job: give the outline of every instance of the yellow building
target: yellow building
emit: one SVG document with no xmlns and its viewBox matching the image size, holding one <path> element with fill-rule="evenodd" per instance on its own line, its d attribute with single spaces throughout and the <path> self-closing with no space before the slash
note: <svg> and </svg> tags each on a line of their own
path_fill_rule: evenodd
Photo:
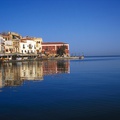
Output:
<svg viewBox="0 0 120 120">
<path fill-rule="evenodd" d="M 34 40 L 36 43 L 36 50 L 37 54 L 40 53 L 41 53 L 42 49 L 42 47 L 41 43 L 43 42 L 42 38 L 34 38 Z"/>
<path fill-rule="evenodd" d="M 6 33 L 4 32 L 1 34 L 2 36 L 5 40 L 5 47 L 4 45 L 5 50 L 4 53 L 18 53 L 19 51 L 19 42 L 22 37 L 22 36 L 17 33 L 13 32 L 8 32 Z"/>
</svg>

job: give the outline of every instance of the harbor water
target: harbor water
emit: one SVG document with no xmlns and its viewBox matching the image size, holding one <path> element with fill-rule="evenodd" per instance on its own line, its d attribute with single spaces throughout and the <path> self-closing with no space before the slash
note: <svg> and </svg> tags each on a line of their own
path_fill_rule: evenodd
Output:
<svg viewBox="0 0 120 120">
<path fill-rule="evenodd" d="M 82 60 L 53 60 L 24 62 L 8 63 L 2 63 L 0 66 L 0 120 L 120 120 L 120 57 L 110 56 L 112 57 L 107 57 L 86 57 Z"/>
</svg>

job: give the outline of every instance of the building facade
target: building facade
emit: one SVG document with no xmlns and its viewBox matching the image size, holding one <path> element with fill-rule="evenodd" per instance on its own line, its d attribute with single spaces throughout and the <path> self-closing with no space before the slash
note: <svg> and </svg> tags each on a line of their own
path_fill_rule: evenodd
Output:
<svg viewBox="0 0 120 120">
<path fill-rule="evenodd" d="M 13 53 L 18 54 L 20 53 L 25 54 L 37 54 L 35 55 L 40 54 L 37 56 L 41 55 L 41 53 L 48 56 L 54 56 L 59 55 L 62 56 L 59 54 L 58 53 L 58 51 L 61 51 L 61 48 L 64 52 L 63 51 L 62 55 L 67 56 L 69 56 L 70 55 L 69 50 L 69 45 L 68 43 L 60 42 L 43 42 L 42 38 L 29 37 L 27 36 L 23 38 L 22 36 L 17 33 L 13 32 L 9 32 L 5 33 L 5 32 L 0 34 L 1 35 L 0 40 L 0 52 L 6 54 L 6 53 L 8 54 L 12 54 L 10 53 L 15 54 Z M 64 51 L 63 49 L 64 47 Z"/>
<path fill-rule="evenodd" d="M 5 32 L 1 33 L 2 36 L 5 40 L 5 53 L 19 53 L 19 45 L 20 39 L 23 37 L 17 33 L 13 32 L 8 32 L 6 33 Z"/>
<path fill-rule="evenodd" d="M 36 42 L 32 39 L 21 39 L 19 45 L 19 53 L 26 54 L 31 54 L 36 53 Z"/>
<path fill-rule="evenodd" d="M 59 48 L 63 46 L 65 46 L 65 53 L 68 57 L 69 55 L 69 44 L 68 43 L 58 42 L 43 42 L 42 45 L 42 53 L 45 54 L 52 56 L 55 56 L 56 55 Z"/>
<path fill-rule="evenodd" d="M 4 41 L 5 43 L 5 39 L 1 36 L 0 37 L 0 53 L 4 53 L 5 48 L 4 48 L 5 46 L 4 43 L 5 45 Z"/>
<path fill-rule="evenodd" d="M 14 53 L 13 48 L 14 48 L 13 45 L 13 41 L 11 40 L 7 41 L 5 41 L 5 47 L 4 45 L 5 51 L 5 53 Z"/>
<path fill-rule="evenodd" d="M 5 40 L 12 40 L 21 39 L 23 37 L 19 34 L 14 32 L 5 32 L 1 33 L 1 34 Z"/>
<path fill-rule="evenodd" d="M 42 47 L 41 43 L 43 42 L 42 38 L 34 38 L 34 40 L 36 43 L 36 52 L 37 54 L 41 53 L 42 49 Z"/>
</svg>

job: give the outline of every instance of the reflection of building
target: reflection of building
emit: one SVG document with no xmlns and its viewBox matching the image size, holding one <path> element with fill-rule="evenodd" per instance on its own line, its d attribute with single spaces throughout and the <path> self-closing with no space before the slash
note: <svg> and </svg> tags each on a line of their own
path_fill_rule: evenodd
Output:
<svg viewBox="0 0 120 120">
<path fill-rule="evenodd" d="M 3 85 L 2 76 L 2 68 L 0 71 L 0 89 Z"/>
<path fill-rule="evenodd" d="M 42 65 L 43 65 L 43 74 L 45 75 L 50 74 L 63 73 L 69 73 L 70 72 L 70 68 L 69 61 L 56 61 L 52 60 L 50 61 L 44 61 Z"/>
<path fill-rule="evenodd" d="M 67 61 L 61 61 L 57 60 L 59 61 L 53 60 L 49 60 L 44 61 L 34 61 L 24 62 L 8 63 L 2 64 L 0 68 L 0 87 L 9 86 L 17 86 L 21 85 L 24 81 L 25 80 L 43 80 L 43 75 L 53 74 L 62 73 L 69 73 L 70 71 L 70 66 L 69 68 L 70 64 L 69 61 L 65 60 Z"/>
<path fill-rule="evenodd" d="M 40 62 L 39 61 L 37 62 L 26 62 L 22 63 L 20 70 L 20 72 L 21 70 L 20 75 L 23 80 L 43 80 L 43 72 L 42 67 Z"/>
<path fill-rule="evenodd" d="M 6 65 L 2 65 L 0 71 L 0 87 L 7 86 L 17 86 L 22 84 L 22 82 L 19 75 L 19 69 L 16 65 L 16 68 L 15 66 L 13 70 L 13 68 L 10 64 L 8 65 L 7 63 Z"/>
<path fill-rule="evenodd" d="M 20 67 L 15 64 L 15 65 L 10 64 L 6 64 L 6 66 L 4 66 L 5 72 L 4 71 L 5 81 L 5 86 L 17 86 L 22 84 L 22 81 L 20 77 Z"/>
<path fill-rule="evenodd" d="M 4 66 L 1 65 L 0 68 L 0 88 L 4 86 L 5 86 L 5 76 L 4 75 L 5 71 Z"/>
<path fill-rule="evenodd" d="M 60 61 L 58 61 L 57 64 L 57 73 L 70 73 L 70 65 L 69 61 L 64 61 L 66 62 Z"/>
</svg>

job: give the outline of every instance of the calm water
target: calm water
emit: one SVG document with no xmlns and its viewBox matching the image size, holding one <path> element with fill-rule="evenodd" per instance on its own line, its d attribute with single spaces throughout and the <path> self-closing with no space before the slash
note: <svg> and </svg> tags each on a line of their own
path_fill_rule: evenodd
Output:
<svg viewBox="0 0 120 120">
<path fill-rule="evenodd" d="M 120 57 L 89 57 L 82 60 L 60 61 L 29 62 L 17 63 L 16 64 L 8 63 L 0 65 L 0 120 L 43 120 L 120 120 Z"/>
</svg>

